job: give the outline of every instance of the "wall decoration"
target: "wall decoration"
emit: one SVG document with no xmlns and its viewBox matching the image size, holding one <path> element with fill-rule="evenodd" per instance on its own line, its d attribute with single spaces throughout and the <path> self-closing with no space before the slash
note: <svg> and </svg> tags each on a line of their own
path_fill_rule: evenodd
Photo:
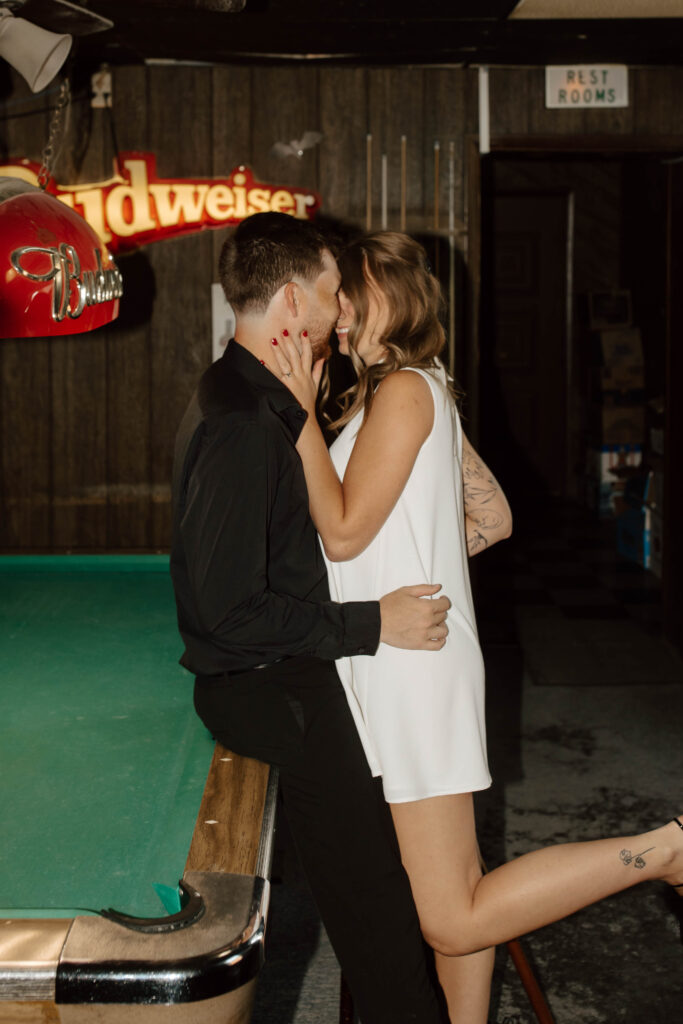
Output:
<svg viewBox="0 0 683 1024">
<path fill-rule="evenodd" d="M 293 139 L 288 142 L 276 142 L 271 149 L 271 155 L 282 158 L 294 156 L 301 161 L 304 154 L 305 150 L 315 147 L 324 137 L 322 133 L 315 131 L 306 131 L 300 139 Z"/>
<path fill-rule="evenodd" d="M 103 181 L 62 186 L 50 178 L 45 191 L 82 215 L 114 254 L 130 251 L 144 244 L 197 232 L 204 229 L 235 225 L 253 213 L 273 211 L 285 213 L 301 219 L 311 219 L 320 207 L 320 198 L 316 193 L 296 187 L 288 187 L 257 182 L 248 166 L 239 166 L 227 178 L 163 179 L 157 176 L 155 155 L 148 153 L 119 153 L 113 177 Z M 10 176 L 37 185 L 40 166 L 28 160 L 18 159 L 0 165 L 0 176 Z"/>
<path fill-rule="evenodd" d="M 211 286 L 212 336 L 212 360 L 214 361 L 222 356 L 235 331 L 235 317 L 233 309 L 225 297 L 221 284 L 214 282 Z"/>
<path fill-rule="evenodd" d="M 87 332 L 110 322 L 116 318 L 122 293 L 122 279 L 117 267 L 91 226 L 79 215 L 36 187 L 22 180 L 5 176 L 0 178 L 0 338 L 39 337 Z"/>
</svg>

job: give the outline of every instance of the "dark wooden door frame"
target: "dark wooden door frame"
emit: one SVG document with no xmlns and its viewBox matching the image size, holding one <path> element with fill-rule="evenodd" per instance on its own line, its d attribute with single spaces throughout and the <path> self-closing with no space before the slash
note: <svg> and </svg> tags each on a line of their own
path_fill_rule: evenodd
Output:
<svg viewBox="0 0 683 1024">
<path fill-rule="evenodd" d="M 680 379 L 683 360 L 680 346 L 676 345 L 677 331 L 683 324 L 683 312 L 675 301 L 676 283 L 672 268 L 672 221 L 674 212 L 670 173 L 667 204 L 668 238 L 666 294 L 666 348 L 667 378 L 665 444 L 665 485 L 663 527 L 663 548 L 668 554 L 664 561 L 662 575 L 663 622 L 666 636 L 683 652 L 683 639 L 680 620 L 683 607 L 680 577 L 683 572 L 680 543 L 676 540 L 673 509 L 683 507 L 683 474 L 677 474 L 676 464 L 683 449 L 683 414 L 678 411 L 673 396 L 674 383 Z M 465 216 L 467 227 L 467 243 L 466 258 L 468 283 L 465 327 L 468 347 L 466 385 L 471 396 L 469 404 L 473 438 L 478 436 L 480 346 L 479 341 L 479 313 L 481 298 L 481 156 L 478 135 L 467 135 L 465 139 Z M 492 136 L 490 143 L 490 153 L 597 155 L 683 155 L 683 136 L 673 135 L 649 136 L 526 136 Z M 681 447 L 676 447 L 675 440 L 681 439 Z"/>
</svg>

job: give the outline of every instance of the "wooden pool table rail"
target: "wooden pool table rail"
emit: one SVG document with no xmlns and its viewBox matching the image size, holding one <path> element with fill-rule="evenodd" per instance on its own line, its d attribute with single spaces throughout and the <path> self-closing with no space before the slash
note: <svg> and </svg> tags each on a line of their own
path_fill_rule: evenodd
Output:
<svg viewBox="0 0 683 1024">
<path fill-rule="evenodd" d="M 233 753 L 216 744 L 185 868 L 184 880 L 203 891 L 208 905 L 205 919 L 183 931 L 159 937 L 135 934 L 99 917 L 80 917 L 73 920 L 20 920 L 5 922 L 0 933 L 0 1024 L 57 1024 L 85 1021 L 125 1021 L 134 1024 L 165 1020 L 202 1024 L 213 1020 L 213 1005 L 220 1003 L 221 1024 L 246 1024 L 250 1018 L 256 975 L 263 961 L 263 944 L 268 903 L 278 772 L 265 765 Z M 43 932 L 36 961 L 29 954 L 38 928 Z"/>
</svg>

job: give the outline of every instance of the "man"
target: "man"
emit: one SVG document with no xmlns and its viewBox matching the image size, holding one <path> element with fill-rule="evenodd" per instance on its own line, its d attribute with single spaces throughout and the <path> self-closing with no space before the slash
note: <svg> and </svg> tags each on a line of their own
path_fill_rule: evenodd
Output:
<svg viewBox="0 0 683 1024">
<path fill-rule="evenodd" d="M 372 778 L 332 659 L 352 654 L 374 654 L 380 641 L 400 647 L 434 649 L 445 642 L 448 598 L 419 599 L 436 593 L 438 586 L 424 584 L 395 591 L 376 602 L 331 603 L 324 563 L 309 511 L 305 480 L 295 444 L 307 416 L 282 382 L 272 351 L 272 340 L 284 327 L 294 336 L 307 329 L 316 356 L 324 353 L 339 311 L 340 276 L 333 257 L 312 225 L 281 214 L 259 214 L 244 221 L 225 244 L 220 259 L 221 283 L 236 315 L 235 335 L 222 358 L 205 371 L 178 434 L 174 474 L 174 522 L 171 567 L 185 652 L 180 662 L 196 675 L 195 706 L 206 725 L 221 742 L 237 752 L 279 766 L 281 786 L 292 834 L 324 923 L 352 991 L 362 1024 L 436 1024 L 444 1019 L 429 976 L 418 920 L 379 781 Z"/>
</svg>

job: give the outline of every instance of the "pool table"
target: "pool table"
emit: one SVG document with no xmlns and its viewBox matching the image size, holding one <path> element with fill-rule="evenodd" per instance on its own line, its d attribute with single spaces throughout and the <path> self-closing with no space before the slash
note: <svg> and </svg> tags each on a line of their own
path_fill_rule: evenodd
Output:
<svg viewBox="0 0 683 1024">
<path fill-rule="evenodd" d="M 162 1022 L 245 1024 L 250 1019 L 256 976 L 262 963 L 277 785 L 276 772 L 216 745 L 192 710 L 192 679 L 178 664 L 180 649 L 167 557 L 160 555 L 1 556 L 0 562 L 0 1022 L 129 1022 L 135 1024 Z"/>
</svg>

